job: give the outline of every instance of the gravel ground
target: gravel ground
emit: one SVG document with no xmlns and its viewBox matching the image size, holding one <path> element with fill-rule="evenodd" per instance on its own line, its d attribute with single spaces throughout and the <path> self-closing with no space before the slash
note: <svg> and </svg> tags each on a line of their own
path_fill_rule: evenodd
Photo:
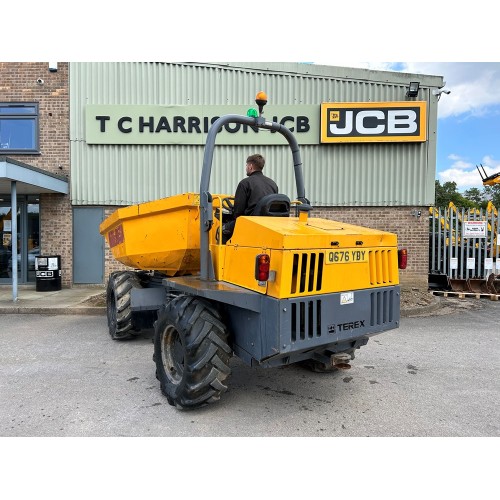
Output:
<svg viewBox="0 0 500 500">
<path fill-rule="evenodd" d="M 429 306 L 436 302 L 436 297 L 430 293 L 427 289 L 413 287 L 407 286 L 401 286 L 401 310 L 406 310 L 424 307 L 424 308 Z"/>
</svg>

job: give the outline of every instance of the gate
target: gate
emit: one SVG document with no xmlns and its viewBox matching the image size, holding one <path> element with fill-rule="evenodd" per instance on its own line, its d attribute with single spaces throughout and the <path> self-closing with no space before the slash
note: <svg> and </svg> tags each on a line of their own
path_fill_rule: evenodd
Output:
<svg viewBox="0 0 500 500">
<path fill-rule="evenodd" d="M 429 288 L 480 293 L 500 293 L 500 281 L 495 275 L 500 273 L 500 265 L 499 254 L 500 244 L 498 211 L 490 202 L 486 209 L 473 209 L 457 208 L 451 201 L 447 208 L 429 208 Z"/>
</svg>

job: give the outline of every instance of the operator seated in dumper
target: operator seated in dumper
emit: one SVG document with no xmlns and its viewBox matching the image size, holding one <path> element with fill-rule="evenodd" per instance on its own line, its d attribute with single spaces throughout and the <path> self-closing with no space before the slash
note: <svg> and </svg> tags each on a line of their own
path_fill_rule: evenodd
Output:
<svg viewBox="0 0 500 500">
<path fill-rule="evenodd" d="M 263 156 L 259 154 L 255 154 L 248 157 L 246 163 L 246 173 L 247 177 L 240 181 L 236 190 L 233 202 L 226 200 L 230 208 L 230 213 L 228 214 L 227 221 L 223 221 L 223 243 L 226 243 L 232 236 L 237 218 L 242 215 L 259 216 L 283 216 L 288 217 L 290 212 L 290 199 L 285 195 L 278 193 L 278 185 L 270 178 L 265 176 L 262 172 L 265 165 L 265 160 Z"/>
</svg>

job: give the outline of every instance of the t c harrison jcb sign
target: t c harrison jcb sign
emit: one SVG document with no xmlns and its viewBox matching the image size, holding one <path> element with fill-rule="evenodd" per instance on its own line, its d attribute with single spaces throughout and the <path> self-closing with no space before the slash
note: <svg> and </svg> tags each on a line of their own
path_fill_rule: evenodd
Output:
<svg viewBox="0 0 500 500">
<path fill-rule="evenodd" d="M 404 102 L 391 102 L 321 103 L 321 143 L 360 142 L 426 142 L 426 102 Z"/>
</svg>

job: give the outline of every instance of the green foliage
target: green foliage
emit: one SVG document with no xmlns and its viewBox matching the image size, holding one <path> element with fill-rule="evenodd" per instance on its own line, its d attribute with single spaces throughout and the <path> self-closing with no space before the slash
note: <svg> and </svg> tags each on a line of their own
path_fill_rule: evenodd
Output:
<svg viewBox="0 0 500 500">
<path fill-rule="evenodd" d="M 456 182 L 445 182 L 442 186 L 438 180 L 435 181 L 435 207 L 447 207 L 451 201 L 458 207 L 471 208 L 475 208 L 476 206 L 473 200 L 472 200 L 458 192 Z"/>
<path fill-rule="evenodd" d="M 484 192 L 477 188 L 472 188 L 465 191 L 463 195 L 464 197 L 473 203 L 475 208 L 481 208 L 485 209 L 487 205 L 487 201 L 484 196 Z"/>
<path fill-rule="evenodd" d="M 485 186 L 481 189 L 477 188 L 472 188 L 462 193 L 458 192 L 456 182 L 445 182 L 442 186 L 438 180 L 435 181 L 435 207 L 447 207 L 451 201 L 456 206 L 462 208 L 471 208 L 486 209 L 489 200 L 496 208 L 500 210 L 500 184 L 489 186 Z"/>
<path fill-rule="evenodd" d="M 486 186 L 482 189 L 484 189 L 485 197 L 492 202 L 494 206 L 498 209 L 500 209 L 500 184 L 496 184 L 492 186 Z"/>
</svg>

